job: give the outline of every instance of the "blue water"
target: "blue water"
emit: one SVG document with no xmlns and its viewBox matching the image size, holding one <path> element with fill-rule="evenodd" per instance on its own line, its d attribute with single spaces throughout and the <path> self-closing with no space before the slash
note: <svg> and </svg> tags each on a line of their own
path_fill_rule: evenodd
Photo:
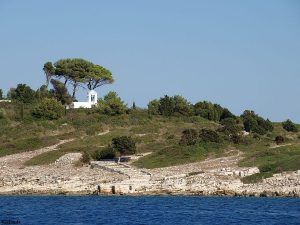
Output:
<svg viewBox="0 0 300 225">
<path fill-rule="evenodd" d="M 89 224 L 144 224 L 155 225 L 211 224 L 264 224 L 268 225 L 275 224 L 281 225 L 288 224 L 300 224 L 300 198 L 234 198 L 212 197 L 135 197 L 115 196 L 107 197 L 97 196 L 87 197 L 53 196 L 4 196 L 0 198 L 0 224 L 6 224 L 10 223 L 32 225 L 39 224 L 59 225 L 70 224 L 74 225 Z"/>
</svg>

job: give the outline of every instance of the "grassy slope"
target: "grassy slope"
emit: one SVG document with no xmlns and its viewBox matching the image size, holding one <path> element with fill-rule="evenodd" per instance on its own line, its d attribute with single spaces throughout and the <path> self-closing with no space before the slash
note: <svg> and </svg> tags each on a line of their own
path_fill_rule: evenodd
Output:
<svg viewBox="0 0 300 225">
<path fill-rule="evenodd" d="M 25 118 L 21 123 L 18 118 L 10 107 L 6 112 L 6 119 L 0 119 L 0 157 L 9 154 L 32 150 L 57 143 L 61 139 L 65 139 L 75 136 L 75 140 L 69 143 L 61 145 L 58 150 L 45 153 L 35 157 L 25 164 L 30 165 L 48 164 L 53 162 L 64 154 L 71 152 L 88 152 L 92 154 L 96 149 L 102 148 L 111 142 L 111 138 L 122 135 L 130 135 L 136 138 L 137 143 L 137 153 L 150 152 L 154 153 L 147 156 L 134 163 L 139 167 L 152 168 L 169 166 L 198 161 L 210 156 L 221 156 L 230 143 L 226 143 L 216 145 L 208 144 L 203 144 L 198 146 L 186 147 L 179 146 L 178 143 L 182 131 L 187 128 L 193 128 L 197 129 L 206 128 L 217 128 L 218 124 L 199 117 L 183 118 L 174 117 L 168 118 L 157 116 L 149 118 L 146 112 L 132 112 L 128 115 L 113 116 L 113 117 L 103 115 L 86 113 L 86 111 L 71 111 L 62 119 L 55 121 L 33 121 L 29 118 Z M 274 173 L 282 171 L 300 169 L 300 143 L 299 134 L 292 134 L 282 129 L 281 124 L 276 122 L 274 132 L 260 139 L 247 138 L 244 144 L 234 145 L 239 149 L 244 152 L 245 158 L 240 162 L 240 166 L 258 166 L 263 173 L 245 178 L 244 182 L 254 182 L 259 180 L 263 177 L 271 176 Z M 276 135 L 281 135 L 286 137 L 291 145 L 278 148 L 271 149 L 270 145 L 274 144 L 274 139 Z M 102 136 L 96 135 L 108 129 L 112 132 Z"/>
</svg>

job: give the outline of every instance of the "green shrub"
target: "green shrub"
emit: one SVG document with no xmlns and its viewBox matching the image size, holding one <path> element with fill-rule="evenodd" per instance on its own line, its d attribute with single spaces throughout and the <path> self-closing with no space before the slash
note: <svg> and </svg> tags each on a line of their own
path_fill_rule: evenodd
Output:
<svg viewBox="0 0 300 225">
<path fill-rule="evenodd" d="M 36 101 L 36 92 L 30 88 L 30 87 L 25 84 L 19 84 L 18 83 L 17 88 L 14 88 L 10 89 L 9 94 L 10 99 L 25 103 L 30 103 L 34 102 L 35 99 Z"/>
<path fill-rule="evenodd" d="M 284 137 L 282 136 L 276 136 L 275 141 L 277 145 L 284 143 Z"/>
<path fill-rule="evenodd" d="M 272 122 L 269 120 L 268 119 L 266 120 L 259 116 L 253 111 L 249 110 L 245 110 L 243 114 L 240 116 L 242 117 L 245 131 L 249 132 L 253 132 L 261 135 L 265 135 L 268 131 L 271 132 L 272 132 L 274 128 Z"/>
<path fill-rule="evenodd" d="M 126 111 L 127 106 L 126 105 L 117 94 L 116 92 L 110 92 L 106 95 L 105 95 L 103 99 L 99 99 L 97 108 L 98 107 L 102 113 L 109 115 L 117 115 L 124 114 Z"/>
<path fill-rule="evenodd" d="M 242 143 L 243 139 L 241 135 L 237 134 L 232 134 L 230 137 L 230 142 L 231 140 L 234 144 L 238 144 Z"/>
<path fill-rule="evenodd" d="M 90 154 L 86 151 L 84 151 L 82 155 L 81 162 L 87 164 L 89 164 L 91 160 L 91 158 Z"/>
<path fill-rule="evenodd" d="M 113 148 L 109 146 L 110 147 L 108 147 L 104 149 L 102 149 L 96 150 L 94 154 L 93 153 L 93 158 L 97 160 L 110 159 L 114 159 L 116 157 L 116 153 L 114 149 Z"/>
<path fill-rule="evenodd" d="M 174 112 L 175 108 L 175 103 L 173 98 L 168 96 L 169 95 L 166 95 L 162 98 L 160 98 L 159 103 L 159 108 L 158 108 L 160 115 L 167 116 L 172 116 Z"/>
<path fill-rule="evenodd" d="M 287 121 L 286 119 L 286 121 L 282 123 L 282 127 L 287 131 L 292 132 L 298 132 L 298 128 L 296 126 L 292 121 L 288 119 Z"/>
<path fill-rule="evenodd" d="M 222 139 L 218 133 L 216 131 L 207 129 L 201 129 L 199 133 L 199 137 L 201 141 L 206 142 L 212 142 L 219 143 L 223 140 Z"/>
<path fill-rule="evenodd" d="M 181 145 L 193 145 L 197 143 L 198 139 L 198 132 L 194 129 L 187 129 L 182 132 L 182 134 L 181 139 L 179 143 Z"/>
<path fill-rule="evenodd" d="M 121 136 L 112 139 L 112 146 L 114 150 L 119 152 L 121 155 L 128 154 L 135 154 L 136 152 L 136 143 L 134 139 L 132 137 L 128 136 Z"/>
<path fill-rule="evenodd" d="M 236 119 L 232 118 L 225 118 L 227 119 L 223 119 L 221 122 L 222 127 L 218 130 L 227 134 L 236 134 L 241 131 L 241 129 L 239 125 L 237 123 Z"/>
<path fill-rule="evenodd" d="M 155 99 L 155 100 L 150 101 L 148 104 L 148 111 L 149 115 L 158 115 L 159 113 L 159 104 L 160 104 L 158 100 Z"/>
<path fill-rule="evenodd" d="M 46 98 L 42 100 L 41 101 L 41 102 L 37 104 L 35 108 L 33 109 L 32 114 L 34 117 L 39 118 L 47 119 L 52 120 L 59 119 L 64 113 L 64 107 L 61 103 L 54 99 L 50 99 Z"/>
</svg>

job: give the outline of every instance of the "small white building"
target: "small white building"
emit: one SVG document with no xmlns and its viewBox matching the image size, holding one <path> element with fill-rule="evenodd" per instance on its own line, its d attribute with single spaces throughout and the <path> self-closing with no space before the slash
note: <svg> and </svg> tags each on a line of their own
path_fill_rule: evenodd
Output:
<svg viewBox="0 0 300 225">
<path fill-rule="evenodd" d="M 86 102 L 73 102 L 70 106 L 70 108 L 75 108 L 73 109 L 82 108 L 93 108 L 91 107 L 97 104 L 98 97 L 97 96 L 97 92 L 93 90 L 90 90 L 88 93 L 87 98 L 88 96 L 88 101 Z"/>
</svg>

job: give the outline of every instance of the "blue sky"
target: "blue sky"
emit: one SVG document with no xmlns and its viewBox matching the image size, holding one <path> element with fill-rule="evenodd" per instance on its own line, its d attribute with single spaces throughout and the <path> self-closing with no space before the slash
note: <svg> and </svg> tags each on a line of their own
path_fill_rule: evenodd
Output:
<svg viewBox="0 0 300 225">
<path fill-rule="evenodd" d="M 300 123 L 300 0 L 252 0 L 247 1 L 233 0 L 223 1 L 209 0 L 205 1 L 195 0 L 153 0 L 149 1 L 133 0 L 112 0 L 108 1 L 74 0 L 33 1 L 1 0 L 0 5 L 0 86 L 5 92 L 19 83 L 26 83 L 36 89 L 45 82 L 42 66 L 47 61 L 55 61 L 61 58 L 74 57 L 84 58 L 111 70 L 116 80 L 114 84 L 98 89 L 100 97 L 111 90 L 116 91 L 130 106 L 134 100 L 138 106 L 145 107 L 149 100 L 165 95 L 181 94 L 194 103 L 201 100 L 213 101 L 227 107 L 237 114 L 241 114 L 246 109 L 251 109 L 263 116 L 275 121 L 281 121 L 289 118 Z M 78 100 L 84 100 L 84 91 L 78 94 Z"/>
</svg>

